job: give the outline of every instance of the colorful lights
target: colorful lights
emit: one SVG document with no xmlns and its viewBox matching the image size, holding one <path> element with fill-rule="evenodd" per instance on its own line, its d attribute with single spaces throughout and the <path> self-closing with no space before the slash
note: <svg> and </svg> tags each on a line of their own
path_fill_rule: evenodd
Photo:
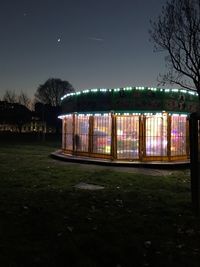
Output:
<svg viewBox="0 0 200 267">
<path fill-rule="evenodd" d="M 188 91 L 188 94 L 195 95 L 197 96 L 198 94 L 196 92 L 192 91 Z"/>
<path fill-rule="evenodd" d="M 187 93 L 187 90 L 183 89 L 185 90 L 181 89 L 180 92 L 183 93 Z"/>
<path fill-rule="evenodd" d="M 68 97 L 79 96 L 77 95 L 92 93 L 96 93 L 100 92 L 104 93 L 107 92 L 112 93 L 112 92 L 129 91 L 135 90 L 144 91 L 144 90 L 156 92 L 173 93 L 178 93 L 189 94 L 194 96 L 198 96 L 197 92 L 193 91 L 195 90 L 183 89 L 172 88 L 174 89 L 163 88 L 147 87 L 146 87 L 138 86 L 134 87 L 130 87 L 118 88 L 111 89 L 105 88 L 100 88 L 86 89 L 84 90 L 71 93 L 69 93 L 65 95 L 60 99 L 63 100 Z"/>
<path fill-rule="evenodd" d="M 62 119 L 71 117 L 73 114 L 64 114 L 57 117 L 60 119 Z"/>
<path fill-rule="evenodd" d="M 157 111 L 143 111 L 139 112 L 129 111 L 124 112 L 116 111 L 104 112 L 100 111 L 91 113 L 76 112 L 59 116 L 63 121 L 63 143 L 62 147 L 63 151 L 75 156 L 82 156 L 81 152 L 90 157 L 96 157 L 113 159 L 121 160 L 154 161 L 160 160 L 167 161 L 179 160 L 187 159 L 188 155 L 187 146 L 188 146 L 187 139 L 187 114 L 182 112 L 170 113 L 164 110 L 159 110 Z M 170 116 L 170 120 L 168 120 L 168 116 Z M 75 155 L 72 153 L 76 151 Z"/>
<path fill-rule="evenodd" d="M 170 113 L 171 116 L 176 117 L 188 117 L 188 114 L 180 113 L 172 113 L 174 114 Z"/>
<path fill-rule="evenodd" d="M 97 92 L 99 90 L 97 89 L 91 89 L 91 92 Z"/>
<path fill-rule="evenodd" d="M 102 89 L 99 89 L 100 92 L 107 92 L 109 90 L 105 88 Z"/>
<path fill-rule="evenodd" d="M 85 94 L 85 93 L 89 93 L 91 91 L 87 89 L 88 90 L 85 90 L 81 91 Z"/>
<path fill-rule="evenodd" d="M 159 111 L 161 112 L 110 112 L 88 113 L 78 113 L 76 112 L 68 114 L 64 114 L 57 117 L 60 119 L 62 119 L 66 118 L 71 117 L 74 115 L 78 116 L 79 117 L 88 117 L 92 116 L 97 117 L 107 117 L 111 116 L 112 113 L 116 116 L 138 116 L 143 115 L 148 117 L 149 116 L 153 116 L 160 117 L 169 115 L 172 116 L 186 117 L 189 115 L 186 113 L 168 113 L 165 111 Z"/>
<path fill-rule="evenodd" d="M 125 91 L 129 91 L 133 89 L 132 87 L 124 87 L 123 90 Z"/>
<path fill-rule="evenodd" d="M 135 89 L 140 90 L 144 90 L 146 88 L 144 87 L 135 87 Z M 148 87 L 147 88 L 148 90 Z"/>
</svg>

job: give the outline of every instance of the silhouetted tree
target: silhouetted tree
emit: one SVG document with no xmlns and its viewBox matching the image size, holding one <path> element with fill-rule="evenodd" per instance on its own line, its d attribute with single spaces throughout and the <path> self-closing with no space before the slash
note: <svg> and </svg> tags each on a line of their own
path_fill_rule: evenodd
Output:
<svg viewBox="0 0 200 267">
<path fill-rule="evenodd" d="M 17 96 L 18 101 L 17 102 L 22 105 L 23 105 L 28 108 L 30 109 L 31 105 L 31 100 L 27 95 L 27 94 L 22 91 L 21 91 L 18 97 Z"/>
<path fill-rule="evenodd" d="M 18 102 L 17 99 L 17 94 L 16 96 L 15 91 L 11 90 L 6 90 L 3 96 L 3 101 L 5 101 L 9 103 L 17 103 Z"/>
<path fill-rule="evenodd" d="M 17 103 L 23 105 L 29 109 L 31 105 L 31 100 L 27 95 L 27 94 L 22 91 L 21 91 L 19 95 L 16 94 L 14 90 L 6 90 L 3 97 L 3 101 L 6 101 L 8 103 Z"/>
<path fill-rule="evenodd" d="M 61 102 L 61 97 L 67 93 L 73 92 L 74 90 L 73 86 L 67 81 L 62 81 L 64 80 L 58 79 L 50 78 L 43 84 L 39 86 L 35 95 L 37 101 L 41 102 L 45 104 L 48 104 L 52 106 L 60 106 Z"/>
<path fill-rule="evenodd" d="M 150 35 L 155 45 L 155 51 L 162 51 L 167 52 L 167 56 L 165 58 L 168 70 L 166 74 L 160 76 L 159 80 L 163 86 L 167 83 L 177 84 L 183 87 L 197 90 L 200 99 L 200 0 L 169 0 L 163 8 L 161 15 L 155 21 L 151 22 L 151 26 Z"/>
<path fill-rule="evenodd" d="M 15 103 L 15 107 L 13 111 L 12 117 L 13 121 L 17 126 L 19 130 L 20 133 L 22 129 L 22 127 L 23 125 L 31 121 L 31 112 L 28 108 L 23 105 L 17 103 L 16 105 Z"/>
<path fill-rule="evenodd" d="M 57 133 L 61 132 L 61 128 L 62 124 L 60 119 L 58 119 L 58 117 L 61 113 L 61 106 L 54 106 L 47 104 L 45 104 L 38 102 L 36 103 L 35 104 L 35 114 L 39 117 L 41 121 L 45 122 L 46 126 L 48 127 L 52 127 L 56 132 Z"/>
</svg>

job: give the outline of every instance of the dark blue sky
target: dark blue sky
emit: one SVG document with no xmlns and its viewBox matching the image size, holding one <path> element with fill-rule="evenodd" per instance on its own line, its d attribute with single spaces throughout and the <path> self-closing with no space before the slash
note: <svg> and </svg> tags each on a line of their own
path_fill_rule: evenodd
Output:
<svg viewBox="0 0 200 267">
<path fill-rule="evenodd" d="M 67 80 L 78 90 L 89 88 L 111 88 L 129 86 L 156 86 L 158 73 L 164 71 L 164 54 L 153 53 L 153 44 L 149 42 L 149 36 L 148 31 L 150 27 L 149 19 L 158 17 L 165 0 L 60 0 L 1 0 L 0 17 L 0 95 L 7 89 L 12 90 L 18 93 L 22 90 L 30 96 L 34 94 L 39 84 L 44 82 L 51 77 L 59 78 Z"/>
</svg>

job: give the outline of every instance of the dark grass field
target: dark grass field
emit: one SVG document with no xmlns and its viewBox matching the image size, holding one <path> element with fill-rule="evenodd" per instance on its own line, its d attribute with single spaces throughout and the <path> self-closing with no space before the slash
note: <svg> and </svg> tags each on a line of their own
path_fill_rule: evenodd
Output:
<svg viewBox="0 0 200 267">
<path fill-rule="evenodd" d="M 0 267 L 59 266 L 103 267 L 160 266 L 186 266 L 191 267 L 200 265 L 200 220 L 193 215 L 191 210 L 189 170 L 170 171 L 168 175 L 164 174 L 153 176 L 150 170 L 148 175 L 118 169 L 82 165 L 56 161 L 50 158 L 49 154 L 59 148 L 60 144 L 40 142 L 15 144 L 3 142 L 0 148 Z M 81 190 L 74 187 L 79 182 L 91 183 L 104 186 L 104 190 L 94 191 Z"/>
</svg>

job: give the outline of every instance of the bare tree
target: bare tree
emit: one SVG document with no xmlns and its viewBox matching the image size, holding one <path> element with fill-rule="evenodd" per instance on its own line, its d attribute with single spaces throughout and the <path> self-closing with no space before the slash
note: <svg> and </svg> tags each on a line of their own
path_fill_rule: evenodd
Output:
<svg viewBox="0 0 200 267">
<path fill-rule="evenodd" d="M 18 103 L 25 106 L 30 109 L 31 107 L 31 100 L 27 95 L 27 94 L 22 91 L 21 91 L 18 97 Z"/>
<path fill-rule="evenodd" d="M 31 100 L 27 95 L 27 94 L 22 91 L 21 91 L 19 95 L 16 94 L 14 90 L 6 90 L 3 96 L 2 100 L 7 102 L 10 103 L 17 103 L 23 105 L 28 108 L 30 109 L 31 107 Z"/>
<path fill-rule="evenodd" d="M 3 101 L 7 101 L 9 103 L 17 103 L 18 102 L 17 98 L 17 94 L 16 96 L 15 91 L 10 90 L 6 90 L 4 96 L 3 97 Z"/>
<path fill-rule="evenodd" d="M 72 85 L 67 81 L 63 81 L 60 79 L 49 78 L 44 84 L 43 84 L 39 86 L 36 92 L 35 96 L 37 101 L 41 102 L 45 104 L 49 104 L 52 106 L 60 106 L 61 102 L 61 97 L 67 93 L 75 91 Z"/>
<path fill-rule="evenodd" d="M 172 84 L 177 84 L 184 88 L 188 88 L 196 90 L 199 96 L 200 101 L 200 0 L 169 0 L 163 8 L 161 15 L 155 21 L 151 21 L 151 25 L 150 36 L 155 45 L 155 51 L 163 51 L 167 53 L 165 58 L 166 64 L 168 70 L 166 74 L 160 75 L 159 80 L 162 85 L 169 83 Z"/>
</svg>

